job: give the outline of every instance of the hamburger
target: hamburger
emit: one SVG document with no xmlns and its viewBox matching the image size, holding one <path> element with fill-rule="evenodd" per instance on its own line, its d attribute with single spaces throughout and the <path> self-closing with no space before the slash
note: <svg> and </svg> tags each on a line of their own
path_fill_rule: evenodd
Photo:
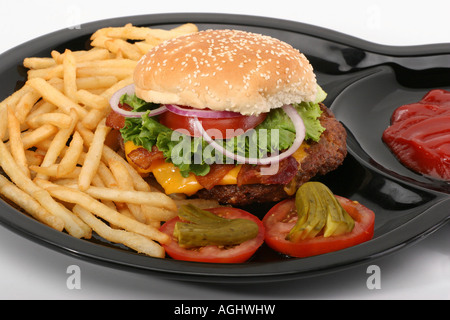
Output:
<svg viewBox="0 0 450 320">
<path fill-rule="evenodd" d="M 318 84 L 312 67 L 305 55 L 290 45 L 272 37 L 238 30 L 206 30 L 169 40 L 155 47 L 140 59 L 134 72 L 134 83 L 118 91 L 111 99 L 112 110 L 107 119 L 107 125 L 115 129 L 126 159 L 142 174 L 158 184 L 166 194 L 206 199 L 217 199 L 220 203 L 238 206 L 282 200 L 294 194 L 300 185 L 319 175 L 324 175 L 341 165 L 346 155 L 346 130 L 323 103 L 327 95 Z"/>
</svg>

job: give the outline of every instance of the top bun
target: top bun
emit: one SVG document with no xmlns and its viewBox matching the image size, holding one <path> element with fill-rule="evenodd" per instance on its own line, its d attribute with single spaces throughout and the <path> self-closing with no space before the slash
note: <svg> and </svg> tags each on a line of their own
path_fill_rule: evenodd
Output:
<svg viewBox="0 0 450 320">
<path fill-rule="evenodd" d="M 202 109 L 207 108 L 218 111 L 234 111 L 246 115 L 264 113 L 287 104 L 314 101 L 316 96 L 317 84 L 313 69 L 306 57 L 290 45 L 272 37 L 235 30 L 207 30 L 169 40 L 150 50 L 137 64 L 134 75 L 134 80 L 137 96 L 145 101 L 163 104 L 175 104 Z"/>
</svg>

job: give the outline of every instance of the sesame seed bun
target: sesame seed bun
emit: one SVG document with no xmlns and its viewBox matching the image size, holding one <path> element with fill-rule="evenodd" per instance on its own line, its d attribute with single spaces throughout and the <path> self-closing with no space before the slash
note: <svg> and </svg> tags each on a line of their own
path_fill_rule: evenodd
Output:
<svg viewBox="0 0 450 320">
<path fill-rule="evenodd" d="M 304 55 L 290 45 L 272 37 L 236 30 L 207 30 L 169 40 L 152 49 L 138 62 L 134 75 L 134 80 L 137 96 L 145 101 L 164 104 L 176 104 L 201 109 L 207 108 L 218 111 L 234 111 L 246 115 L 263 113 L 287 104 L 316 100 L 317 85 L 312 66 Z"/>
</svg>

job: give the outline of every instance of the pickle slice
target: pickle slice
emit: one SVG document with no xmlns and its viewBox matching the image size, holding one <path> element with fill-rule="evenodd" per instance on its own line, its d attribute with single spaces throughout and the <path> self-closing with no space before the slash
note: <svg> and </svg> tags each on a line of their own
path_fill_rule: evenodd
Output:
<svg viewBox="0 0 450 320">
<path fill-rule="evenodd" d="M 324 237 L 334 236 L 344 234 L 349 232 L 353 230 L 354 224 L 355 224 L 353 219 L 343 208 L 340 204 L 338 200 L 333 196 L 328 198 L 330 211 L 329 212 L 325 229 L 324 230 Z"/>
<path fill-rule="evenodd" d="M 200 247 L 209 245 L 228 246 L 237 245 L 256 237 L 259 231 L 258 225 L 253 221 L 245 219 L 228 219 L 220 217 L 206 210 L 203 210 L 192 205 L 186 205 L 179 208 L 179 217 L 186 222 L 177 222 L 175 226 L 173 235 L 176 237 L 180 246 L 186 248 Z"/>
<path fill-rule="evenodd" d="M 329 188 L 322 183 L 310 181 L 302 185 L 297 191 L 295 201 L 298 217 L 297 222 L 285 239 L 295 242 L 301 240 L 315 237 L 319 235 L 326 237 L 343 234 L 351 231 L 354 226 L 354 222 L 350 215 L 343 209 L 339 202 Z"/>
</svg>

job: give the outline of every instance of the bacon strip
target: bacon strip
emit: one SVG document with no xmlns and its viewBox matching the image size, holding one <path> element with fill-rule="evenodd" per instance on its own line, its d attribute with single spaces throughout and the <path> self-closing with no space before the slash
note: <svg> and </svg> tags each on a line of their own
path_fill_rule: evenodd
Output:
<svg viewBox="0 0 450 320">
<path fill-rule="evenodd" d="M 230 164 L 212 164 L 210 167 L 210 171 L 207 175 L 203 176 L 196 176 L 197 180 L 205 189 L 210 190 L 216 185 L 225 177 L 228 172 L 234 168 L 234 165 Z"/>
<path fill-rule="evenodd" d="M 106 126 L 110 127 L 114 129 L 119 130 L 124 127 L 125 123 L 125 117 L 124 117 L 113 111 L 112 111 L 107 115 L 106 120 Z"/>
<path fill-rule="evenodd" d="M 123 128 L 125 124 L 125 117 L 121 115 L 114 111 L 112 111 L 107 115 L 106 120 L 106 126 L 119 130 Z M 130 111 L 134 108 L 132 108 L 126 104 L 119 104 L 120 108 L 127 111 Z"/>
<path fill-rule="evenodd" d="M 240 186 L 250 184 L 287 184 L 295 177 L 297 173 L 299 168 L 299 164 L 294 157 L 291 156 L 279 162 L 279 166 L 278 171 L 275 175 L 265 175 L 261 174 L 261 169 L 269 166 L 256 166 L 248 164 L 244 164 L 239 172 L 237 179 L 237 185 Z"/>
<path fill-rule="evenodd" d="M 153 162 L 157 160 L 164 159 L 164 156 L 162 152 L 158 150 L 156 146 L 153 146 L 152 151 L 150 151 L 142 147 L 133 150 L 127 155 L 130 160 L 137 166 L 140 168 L 145 170 L 149 168 Z"/>
</svg>

